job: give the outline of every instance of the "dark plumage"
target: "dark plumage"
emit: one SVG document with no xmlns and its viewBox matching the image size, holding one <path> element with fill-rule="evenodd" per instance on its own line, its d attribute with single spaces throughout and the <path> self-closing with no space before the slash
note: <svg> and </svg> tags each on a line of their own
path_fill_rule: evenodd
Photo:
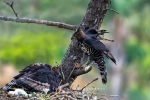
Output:
<svg viewBox="0 0 150 100">
<path fill-rule="evenodd" d="M 116 64 L 116 60 L 115 59 L 111 53 L 105 46 L 102 42 L 98 41 L 96 37 L 99 35 L 97 31 L 94 29 L 90 29 L 86 30 L 85 34 L 80 28 L 73 34 L 72 39 L 76 38 L 78 41 L 80 45 L 81 49 L 84 53 L 88 54 L 90 58 L 89 57 L 90 61 L 86 64 L 88 64 L 92 61 L 96 61 L 94 62 L 98 64 L 98 68 L 99 68 L 102 79 L 102 81 L 105 85 L 107 81 L 107 73 L 104 59 L 103 55 L 107 55 L 105 56 L 110 59 Z"/>
<path fill-rule="evenodd" d="M 58 86 L 61 81 L 61 77 L 59 73 L 58 73 L 60 69 L 57 67 L 51 67 L 51 66 L 47 64 L 43 64 L 37 63 L 38 64 L 33 64 L 28 66 L 24 69 L 21 72 L 20 70 L 20 74 L 14 77 L 14 78 L 11 82 L 7 84 L 2 88 L 1 89 L 5 91 L 13 90 L 15 88 L 22 88 L 28 92 L 34 92 L 47 93 L 54 92 L 55 90 Z"/>
</svg>

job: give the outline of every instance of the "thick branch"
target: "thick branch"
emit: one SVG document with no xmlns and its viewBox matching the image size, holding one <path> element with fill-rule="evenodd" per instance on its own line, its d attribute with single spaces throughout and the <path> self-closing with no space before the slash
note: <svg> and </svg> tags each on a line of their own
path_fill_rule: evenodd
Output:
<svg viewBox="0 0 150 100">
<path fill-rule="evenodd" d="M 28 23 L 41 24 L 49 26 L 56 26 L 60 28 L 63 28 L 71 30 L 76 30 L 77 26 L 68 24 L 61 22 L 56 22 L 44 20 L 33 19 L 25 18 L 16 18 L 12 17 L 2 16 L 0 14 L 0 20 L 7 21 L 17 22 L 22 23 Z"/>
</svg>

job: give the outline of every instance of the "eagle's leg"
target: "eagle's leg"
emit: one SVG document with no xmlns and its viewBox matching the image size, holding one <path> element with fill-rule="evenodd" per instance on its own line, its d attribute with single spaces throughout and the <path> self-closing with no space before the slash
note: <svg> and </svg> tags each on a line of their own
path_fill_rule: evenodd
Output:
<svg viewBox="0 0 150 100">
<path fill-rule="evenodd" d="M 88 66 L 91 62 L 91 58 L 89 54 L 85 65 Z"/>
<path fill-rule="evenodd" d="M 84 51 L 83 53 L 83 57 L 81 59 L 80 64 L 76 63 L 74 64 L 75 66 L 75 68 L 82 68 L 82 65 L 86 62 L 84 61 L 85 55 Z"/>
<path fill-rule="evenodd" d="M 83 58 L 82 56 L 80 65 L 81 66 L 85 63 L 84 59 L 85 57 L 85 53 L 83 51 Z"/>
</svg>

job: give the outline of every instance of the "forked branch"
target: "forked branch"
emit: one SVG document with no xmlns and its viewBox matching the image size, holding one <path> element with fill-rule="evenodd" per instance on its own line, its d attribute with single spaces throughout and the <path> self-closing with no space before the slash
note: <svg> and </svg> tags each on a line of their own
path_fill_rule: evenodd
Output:
<svg viewBox="0 0 150 100">
<path fill-rule="evenodd" d="M 18 18 L 18 13 L 20 12 L 16 13 L 16 11 L 15 11 L 13 6 L 14 2 L 11 3 L 11 4 L 5 1 L 4 1 L 6 4 L 10 6 L 14 13 L 17 18 Z"/>
<path fill-rule="evenodd" d="M 19 19 L 18 14 L 15 10 L 13 6 L 14 2 L 10 3 L 7 2 L 7 1 L 3 1 L 9 6 L 10 6 L 14 13 L 16 17 L 16 18 L 11 17 L 3 16 L 0 15 L 0 20 L 9 21 L 17 22 L 24 23 L 28 23 L 41 24 L 49 26 L 55 26 L 61 28 L 69 29 L 70 30 L 74 30 L 75 31 L 77 27 L 78 26 L 68 24 L 61 22 L 56 22 L 44 20 L 31 19 L 27 18 L 20 18 Z"/>
</svg>

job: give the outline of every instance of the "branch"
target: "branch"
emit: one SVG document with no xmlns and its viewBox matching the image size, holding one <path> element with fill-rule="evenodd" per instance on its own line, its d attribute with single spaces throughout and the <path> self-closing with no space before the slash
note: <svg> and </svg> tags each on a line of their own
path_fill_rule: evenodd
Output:
<svg viewBox="0 0 150 100">
<path fill-rule="evenodd" d="M 95 81 L 97 81 L 99 79 L 97 78 L 93 80 L 84 86 L 80 91 L 82 92 L 83 90 L 84 89 L 89 85 Z"/>
<path fill-rule="evenodd" d="M 0 14 L 0 20 L 7 21 L 17 22 L 22 23 L 28 23 L 41 24 L 49 26 L 56 26 L 60 28 L 66 28 L 64 29 L 74 30 L 75 31 L 77 27 L 78 26 L 68 24 L 61 22 L 56 22 L 44 20 L 33 19 L 25 18 L 17 18 L 19 17 L 15 18 L 13 17 L 1 16 Z"/>
<path fill-rule="evenodd" d="M 14 3 L 12 2 L 11 4 L 5 1 L 4 1 L 6 4 L 10 6 L 14 13 L 17 18 L 18 18 L 18 13 L 20 12 L 16 13 L 13 6 Z"/>
<path fill-rule="evenodd" d="M 105 9 L 108 10 L 109 10 L 114 12 L 118 14 L 120 14 L 118 12 L 113 9 L 109 8 Z"/>
</svg>

